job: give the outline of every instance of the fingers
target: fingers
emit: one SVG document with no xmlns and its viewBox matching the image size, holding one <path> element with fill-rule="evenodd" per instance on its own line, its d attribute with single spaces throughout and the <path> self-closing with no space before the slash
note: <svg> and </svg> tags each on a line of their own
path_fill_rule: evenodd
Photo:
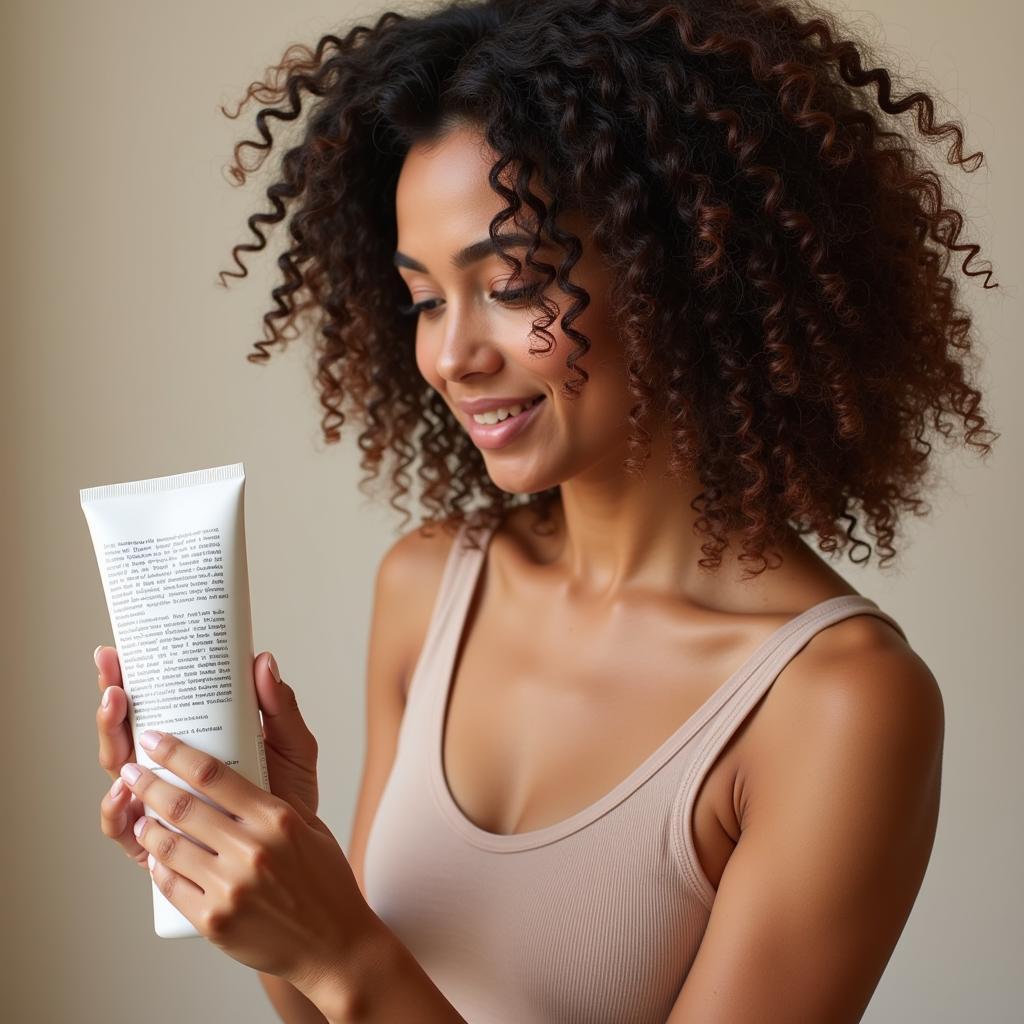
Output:
<svg viewBox="0 0 1024 1024">
<path fill-rule="evenodd" d="M 100 827 L 103 834 L 116 841 L 127 855 L 141 867 L 148 869 L 148 853 L 137 841 L 132 830 L 135 821 L 143 812 L 142 803 L 134 797 L 119 775 L 121 765 L 132 758 L 133 750 L 129 729 L 126 721 L 127 699 L 123 691 L 117 648 L 100 646 L 93 654 L 98 671 L 98 684 L 103 697 L 96 713 L 99 742 L 99 764 L 116 780 L 102 799 L 100 806 Z"/>
<path fill-rule="evenodd" d="M 291 688 L 280 681 L 279 674 L 275 675 L 272 668 L 273 661 L 271 653 L 259 655 L 255 662 L 254 676 L 261 710 L 264 716 L 275 717 L 294 709 L 296 705 Z"/>
<path fill-rule="evenodd" d="M 186 836 L 167 828 L 154 818 L 144 815 L 138 818 L 134 827 L 137 841 L 159 864 L 181 876 L 183 881 L 188 880 L 189 884 L 204 893 L 215 876 L 212 866 L 217 854 L 213 854 L 202 848 Z"/>
<path fill-rule="evenodd" d="M 123 686 L 123 682 L 121 674 L 119 658 L 115 647 L 99 645 L 94 652 L 94 659 L 98 672 L 98 686 L 101 691 L 111 685 Z"/>
<path fill-rule="evenodd" d="M 100 827 L 103 834 L 119 843 L 126 854 L 142 867 L 147 868 L 147 852 L 137 841 L 133 831 L 135 820 L 141 815 L 143 810 L 141 802 L 134 800 L 128 788 L 119 777 L 101 800 L 100 809 Z"/>
<path fill-rule="evenodd" d="M 96 720 L 99 745 L 98 759 L 100 765 L 111 778 L 118 778 L 122 764 L 133 759 L 133 745 L 127 718 L 127 698 L 120 685 L 111 685 L 102 691 L 107 702 L 105 707 L 102 701 L 96 712 Z"/>
<path fill-rule="evenodd" d="M 208 771 L 201 766 L 208 765 L 219 775 L 233 776 L 245 785 L 263 792 L 216 759 L 185 745 L 175 737 L 164 736 L 171 749 L 178 749 L 183 756 L 170 759 L 177 763 L 168 767 L 189 789 L 161 778 L 156 772 L 137 764 L 131 764 L 122 769 L 122 778 L 128 788 L 150 808 L 153 815 L 172 827 L 186 833 L 207 847 L 212 854 L 227 851 L 230 842 L 240 849 L 247 846 L 244 830 L 223 804 L 216 804 L 209 794 L 220 790 L 215 781 L 207 787 L 199 778 L 209 778 Z M 162 765 L 166 763 L 158 748 L 152 755 Z M 182 767 L 181 761 L 191 761 L 197 768 Z M 229 781 L 224 787 L 231 793 L 232 785 Z M 194 784 L 201 785 L 203 790 L 192 788 Z"/>
<path fill-rule="evenodd" d="M 267 653 L 259 656 L 256 662 L 255 680 L 263 721 L 264 738 L 282 755 L 294 763 L 310 770 L 315 770 L 318 754 L 318 745 L 315 737 L 303 719 L 293 688 L 287 683 L 276 679 L 269 666 L 271 655 Z"/>
<path fill-rule="evenodd" d="M 99 645 L 94 652 L 94 659 L 98 672 L 98 683 L 102 696 L 96 715 L 99 748 L 98 761 L 111 778 L 117 778 L 122 764 L 133 759 L 133 746 L 127 716 L 127 698 L 124 692 L 118 655 L 115 647 Z"/>
</svg>

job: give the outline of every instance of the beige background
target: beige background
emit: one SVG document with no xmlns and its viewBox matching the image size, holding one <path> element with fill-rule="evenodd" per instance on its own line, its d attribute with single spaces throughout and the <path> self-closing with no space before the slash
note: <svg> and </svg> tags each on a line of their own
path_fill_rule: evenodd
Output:
<svg viewBox="0 0 1024 1024">
<path fill-rule="evenodd" d="M 206 942 L 161 940 L 153 934 L 149 880 L 98 830 L 98 805 L 108 780 L 96 762 L 94 646 L 112 641 L 94 556 L 79 499 L 79 488 L 244 461 L 247 473 L 247 523 L 255 644 L 274 651 L 321 743 L 322 816 L 347 846 L 362 756 L 364 662 L 374 570 L 401 521 L 386 505 L 363 499 L 351 432 L 338 447 L 322 444 L 309 350 L 301 341 L 262 368 L 245 362 L 278 275 L 271 258 L 249 259 L 253 277 L 225 291 L 214 284 L 233 244 L 250 238 L 243 219 L 263 204 L 260 177 L 236 190 L 223 174 L 233 142 L 252 135 L 251 117 L 234 123 L 219 113 L 291 43 L 372 19 L 377 7 L 355 2 L 9 0 L 2 5 L 3 75 L 2 411 L 4 432 L 3 717 L 3 972 L 0 1017 L 13 1022 L 270 1022 L 277 1020 L 253 973 Z M 838 564 L 844 575 L 898 619 L 941 683 L 948 712 L 942 807 L 934 854 L 917 903 L 865 1019 L 872 1023 L 1018 1020 L 1022 944 L 1020 766 L 1014 747 L 1022 720 L 1020 643 L 1021 359 L 1019 339 L 1021 103 L 1019 42 L 1024 20 L 1012 0 L 963 5 L 933 0 L 876 0 L 856 6 L 857 21 L 883 37 L 906 71 L 938 86 L 968 126 L 967 151 L 984 149 L 988 164 L 974 175 L 949 172 L 972 217 L 965 235 L 993 262 L 999 289 L 966 286 L 986 360 L 981 380 L 993 426 L 1004 434 L 987 466 L 974 456 L 943 456 L 945 479 L 928 521 L 908 521 L 906 555 L 893 573 Z"/>
</svg>

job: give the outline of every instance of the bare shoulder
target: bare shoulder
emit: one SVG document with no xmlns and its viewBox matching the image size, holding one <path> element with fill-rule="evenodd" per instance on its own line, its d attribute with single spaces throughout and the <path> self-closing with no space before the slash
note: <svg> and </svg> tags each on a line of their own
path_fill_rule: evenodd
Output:
<svg viewBox="0 0 1024 1024">
<path fill-rule="evenodd" d="M 778 1020 L 859 1021 L 895 947 L 917 897 L 930 858 L 938 817 L 945 710 L 938 684 L 926 664 L 888 623 L 876 616 L 857 615 L 822 629 L 788 664 L 769 693 L 773 726 L 760 735 L 768 738 L 743 773 L 740 838 L 722 876 L 702 943 L 668 1022 L 699 1020 L 712 1024 L 762 1021 L 766 1005 Z"/>
<path fill-rule="evenodd" d="M 378 592 L 395 613 L 389 617 L 395 626 L 395 636 L 402 649 L 402 690 L 404 695 L 415 660 L 423 644 L 445 566 L 455 539 L 453 534 L 437 523 L 427 527 L 417 526 L 402 534 L 385 552 L 379 565 L 377 581 Z"/>
<path fill-rule="evenodd" d="M 366 704 L 366 739 L 364 763 L 347 855 L 360 889 L 365 894 L 363 863 L 371 825 L 396 756 L 399 732 L 405 710 L 408 682 L 426 630 L 433 599 L 453 537 L 449 532 L 434 525 L 428 534 L 419 526 L 401 535 L 385 552 L 378 564 L 367 661 Z"/>
<path fill-rule="evenodd" d="M 937 750 L 944 728 L 944 707 L 940 687 L 928 665 L 896 629 L 878 616 L 863 614 L 844 619 L 817 633 L 793 662 L 791 693 L 800 697 L 800 708 L 808 720 L 802 720 L 794 707 L 790 720 L 796 729 L 813 725 L 829 730 L 866 730 L 880 742 L 910 743 L 909 749 L 919 749 L 918 743 Z"/>
<path fill-rule="evenodd" d="M 387 576 L 387 581 L 402 584 L 410 583 L 422 585 L 435 575 L 438 582 L 455 537 L 439 523 L 428 526 L 418 526 L 410 529 L 398 537 L 385 552 L 380 565 L 380 573 Z"/>
<path fill-rule="evenodd" d="M 827 747 L 839 743 L 855 761 L 859 757 L 876 766 L 881 755 L 905 765 L 916 758 L 922 771 L 941 757 L 945 716 L 941 689 L 929 666 L 891 625 L 876 615 L 853 615 L 818 632 L 788 664 L 775 685 L 778 691 L 763 740 L 756 748 L 756 761 L 745 773 L 745 795 L 756 791 L 765 795 L 785 782 L 795 742 L 804 747 L 809 736 Z"/>
</svg>

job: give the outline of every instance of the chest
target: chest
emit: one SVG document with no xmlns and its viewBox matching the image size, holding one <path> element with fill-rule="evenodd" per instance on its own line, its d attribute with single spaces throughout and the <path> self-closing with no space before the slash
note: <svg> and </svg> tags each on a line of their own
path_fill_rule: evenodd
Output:
<svg viewBox="0 0 1024 1024">
<path fill-rule="evenodd" d="M 771 629 L 681 629 L 657 615 L 627 616 L 600 625 L 541 617 L 508 630 L 508 616 L 477 615 L 471 607 L 472 630 L 466 629 L 456 653 L 445 713 L 442 744 L 444 772 L 450 792 L 464 815 L 480 828 L 503 835 L 537 830 L 562 821 L 603 797 L 635 769 L 703 705 Z M 737 773 L 750 744 L 753 714 L 717 757 L 696 794 L 692 822 L 694 843 L 702 868 L 716 888 L 740 833 L 735 811 Z"/>
</svg>

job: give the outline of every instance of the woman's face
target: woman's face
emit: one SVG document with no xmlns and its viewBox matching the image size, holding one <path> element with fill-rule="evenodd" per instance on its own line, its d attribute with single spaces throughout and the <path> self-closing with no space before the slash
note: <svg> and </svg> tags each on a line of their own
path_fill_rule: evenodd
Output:
<svg viewBox="0 0 1024 1024">
<path fill-rule="evenodd" d="M 589 337 L 593 347 L 578 362 L 590 375 L 578 398 L 564 398 L 560 385 L 574 376 L 564 364 L 574 345 L 559 327 L 560 315 L 571 307 L 570 297 L 553 282 L 545 294 L 560 310 L 548 331 L 556 342 L 548 353 L 530 355 L 529 348 L 545 348 L 544 336 L 529 337 L 532 321 L 540 315 L 525 299 L 503 301 L 496 293 L 542 283 L 543 276 L 524 265 L 520 281 L 493 251 L 456 268 L 452 261 L 456 252 L 488 238 L 488 223 L 506 204 L 491 188 L 486 177 L 495 155 L 477 133 L 461 127 L 434 145 L 412 147 L 405 160 L 397 186 L 398 270 L 408 287 L 411 303 L 426 305 L 417 315 L 416 360 L 423 377 L 437 390 L 480 449 L 494 484 L 508 493 L 534 493 L 582 476 L 600 478 L 621 474 L 629 429 L 627 413 L 635 400 L 628 392 L 619 342 L 606 307 L 611 275 L 581 219 L 569 213 L 559 217 L 559 224 L 579 236 L 584 250 L 570 277 L 590 294 L 590 304 L 571 326 Z M 503 427 L 483 427 L 476 437 L 471 414 L 459 405 L 463 400 L 531 397 L 543 395 L 543 401 Z M 507 222 L 500 227 L 502 234 L 523 232 L 532 213 L 520 212 L 518 223 Z M 561 251 L 548 245 L 538 250 L 536 259 L 559 266 Z M 513 252 L 523 262 L 526 245 Z"/>
</svg>

